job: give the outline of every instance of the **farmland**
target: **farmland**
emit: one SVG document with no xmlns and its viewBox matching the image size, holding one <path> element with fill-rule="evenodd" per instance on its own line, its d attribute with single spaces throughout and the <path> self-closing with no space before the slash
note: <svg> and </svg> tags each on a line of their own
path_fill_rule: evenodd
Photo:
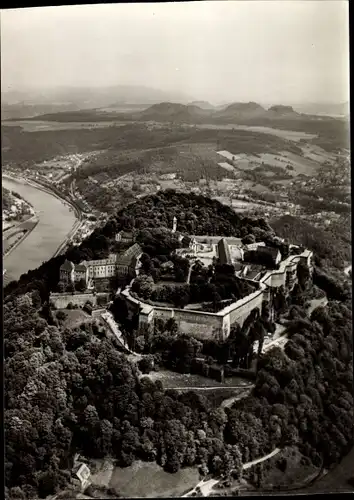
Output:
<svg viewBox="0 0 354 500">
<path fill-rule="evenodd" d="M 116 127 L 126 125 L 125 122 L 110 121 L 98 122 L 66 122 L 44 121 L 37 121 L 23 120 L 19 121 L 3 121 L 2 124 L 3 126 L 14 127 L 20 127 L 26 132 L 58 131 L 65 130 L 95 129 L 99 128 Z"/>
</svg>

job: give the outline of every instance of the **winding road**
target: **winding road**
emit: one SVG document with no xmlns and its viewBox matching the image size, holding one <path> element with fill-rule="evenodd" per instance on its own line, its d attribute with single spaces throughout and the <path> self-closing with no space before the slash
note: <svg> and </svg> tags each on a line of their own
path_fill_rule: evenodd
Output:
<svg viewBox="0 0 354 500">
<path fill-rule="evenodd" d="M 209 496 L 212 492 L 213 487 L 220 482 L 220 479 L 210 479 L 208 480 L 202 479 L 193 489 L 186 493 L 183 497 L 188 497 L 192 495 L 192 494 L 196 492 L 197 488 L 199 488 L 203 496 Z M 267 460 L 278 454 L 282 450 L 279 448 L 275 448 L 272 452 L 264 456 L 249 462 L 243 464 L 242 469 L 246 470 L 251 467 Z"/>
</svg>

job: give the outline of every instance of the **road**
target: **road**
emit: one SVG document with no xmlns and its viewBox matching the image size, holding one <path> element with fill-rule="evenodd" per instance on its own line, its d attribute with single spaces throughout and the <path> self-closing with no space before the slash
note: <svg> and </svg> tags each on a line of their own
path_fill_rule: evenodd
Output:
<svg viewBox="0 0 354 500">
<path fill-rule="evenodd" d="M 195 492 L 197 488 L 199 488 L 203 496 L 209 496 L 212 492 L 213 487 L 221 481 L 213 478 L 208 480 L 202 479 L 193 489 L 186 493 L 183 497 L 189 497 Z M 243 464 L 243 471 L 257 464 L 265 461 L 269 459 L 278 454 L 282 450 L 279 448 L 275 448 L 272 452 L 264 456 L 247 463 Z"/>
<path fill-rule="evenodd" d="M 221 389 L 223 390 L 228 389 L 232 390 L 237 389 L 248 389 L 253 388 L 253 384 L 249 384 L 251 385 L 246 385 L 228 386 L 224 385 L 222 386 L 218 386 L 198 387 L 188 386 L 188 390 L 214 390 Z M 169 388 L 172 389 L 182 389 L 182 387 L 176 387 L 174 388 Z"/>
<path fill-rule="evenodd" d="M 246 397 L 250 392 L 254 386 L 255 385 L 251 385 L 244 388 L 246 389 L 237 395 L 232 397 L 225 400 L 221 403 L 220 407 L 225 409 L 226 408 L 230 408 L 233 404 L 235 402 Z"/>
<path fill-rule="evenodd" d="M 352 269 L 352 265 L 347 266 L 344 270 L 344 273 L 348 276 Z"/>
<path fill-rule="evenodd" d="M 132 351 L 128 346 L 124 339 L 121 331 L 120 331 L 118 326 L 114 319 L 112 314 L 110 312 L 106 312 L 101 315 L 102 318 L 108 326 L 122 346 L 125 350 L 134 355 L 138 355 L 138 354 Z"/>
</svg>

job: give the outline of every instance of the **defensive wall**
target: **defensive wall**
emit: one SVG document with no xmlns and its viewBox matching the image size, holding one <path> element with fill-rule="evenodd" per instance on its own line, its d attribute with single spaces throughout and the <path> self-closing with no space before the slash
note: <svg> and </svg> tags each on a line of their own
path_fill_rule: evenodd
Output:
<svg viewBox="0 0 354 500">
<path fill-rule="evenodd" d="M 92 293 L 76 293 L 72 294 L 70 293 L 66 294 L 58 293 L 50 293 L 50 300 L 57 309 L 63 309 L 67 308 L 68 304 L 72 303 L 73 305 L 84 306 L 87 301 L 91 302 L 94 307 L 97 303 L 97 295 Z"/>
<path fill-rule="evenodd" d="M 295 273 L 297 269 L 297 266 L 301 260 L 308 266 L 312 273 L 312 264 L 311 259 L 314 253 L 306 249 L 305 251 L 298 255 L 293 255 L 288 257 L 283 261 L 279 264 L 279 269 L 275 270 L 268 271 L 259 281 L 265 285 L 278 288 L 278 287 L 286 285 L 286 277 L 287 273 Z"/>
<path fill-rule="evenodd" d="M 201 339 L 224 339 L 228 337 L 230 333 L 231 326 L 237 322 L 241 327 L 253 309 L 257 309 L 261 310 L 265 285 L 260 285 L 256 282 L 254 282 L 258 288 L 255 292 L 235 302 L 229 306 L 216 313 L 188 309 L 183 309 L 168 307 L 153 306 L 145 303 L 137 299 L 130 294 L 130 287 L 128 287 L 120 294 L 126 303 L 128 311 L 130 317 L 139 312 L 139 326 L 151 324 L 157 319 L 161 319 L 166 321 L 172 318 L 176 321 L 182 333 L 190 334 Z"/>
<path fill-rule="evenodd" d="M 248 280 L 258 287 L 254 292 L 228 306 L 217 313 L 213 313 L 190 309 L 183 309 L 151 305 L 133 297 L 130 293 L 131 285 L 120 293 L 121 297 L 125 300 L 130 318 L 135 314 L 139 314 L 139 326 L 151 324 L 157 319 L 167 320 L 173 318 L 177 323 L 181 332 L 203 339 L 209 338 L 224 339 L 229 336 L 231 327 L 236 323 L 242 327 L 243 323 L 254 309 L 262 310 L 262 303 L 269 301 L 269 288 L 277 288 L 281 286 L 286 286 L 287 273 L 291 274 L 295 281 L 297 266 L 300 261 L 305 261 L 309 268 L 312 269 L 311 259 L 312 251 L 306 250 L 301 254 L 290 256 L 280 263 L 279 269 L 269 271 L 258 281 Z"/>
</svg>

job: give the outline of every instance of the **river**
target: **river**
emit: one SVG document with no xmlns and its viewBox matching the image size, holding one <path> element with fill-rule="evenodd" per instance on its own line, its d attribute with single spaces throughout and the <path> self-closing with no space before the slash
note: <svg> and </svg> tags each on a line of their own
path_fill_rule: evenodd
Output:
<svg viewBox="0 0 354 500">
<path fill-rule="evenodd" d="M 3 267 L 6 271 L 7 281 L 11 278 L 17 280 L 23 274 L 38 267 L 45 261 L 50 259 L 64 240 L 73 227 L 76 221 L 76 217 L 74 212 L 68 205 L 55 196 L 36 188 L 22 180 L 9 179 L 8 177 L 2 177 L 2 183 L 5 188 L 15 191 L 31 204 L 39 217 L 39 222 L 33 231 L 25 238 L 23 242 L 6 257 L 3 259 Z"/>
</svg>

